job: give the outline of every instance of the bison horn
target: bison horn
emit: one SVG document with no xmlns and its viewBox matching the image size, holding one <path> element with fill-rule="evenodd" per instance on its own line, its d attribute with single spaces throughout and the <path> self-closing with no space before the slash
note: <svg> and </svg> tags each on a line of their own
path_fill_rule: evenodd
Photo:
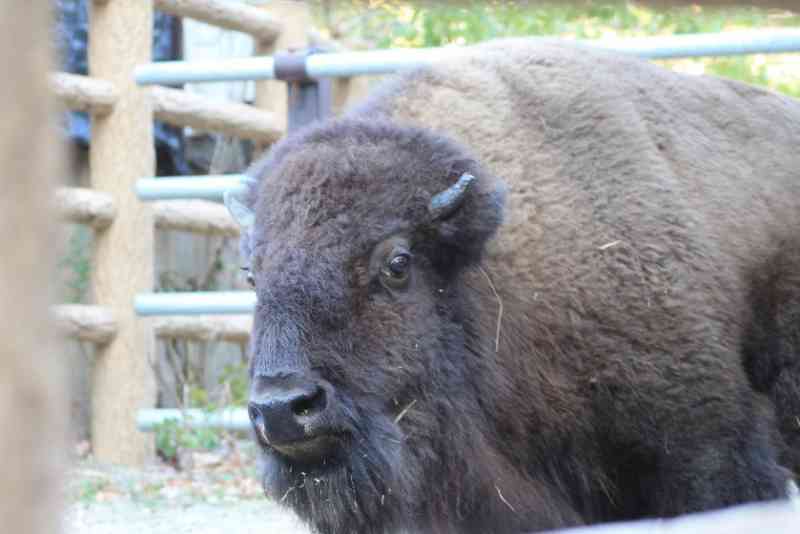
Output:
<svg viewBox="0 0 800 534">
<path fill-rule="evenodd" d="M 429 212 L 434 220 L 439 220 L 444 219 L 453 214 L 461 205 L 476 179 L 472 174 L 464 173 L 457 182 L 445 190 L 433 196 L 429 205 Z"/>
<path fill-rule="evenodd" d="M 256 180 L 249 177 L 245 177 L 241 184 L 225 191 L 223 197 L 225 205 L 233 218 L 238 224 L 244 228 L 249 228 L 255 223 L 255 215 L 253 211 L 247 204 L 245 199 L 249 189 L 257 184 Z"/>
</svg>

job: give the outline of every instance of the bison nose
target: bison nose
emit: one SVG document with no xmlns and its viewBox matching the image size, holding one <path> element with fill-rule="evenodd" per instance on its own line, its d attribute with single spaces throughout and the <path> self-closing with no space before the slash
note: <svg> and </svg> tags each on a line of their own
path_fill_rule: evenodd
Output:
<svg viewBox="0 0 800 534">
<path fill-rule="evenodd" d="M 332 434 L 331 405 L 333 390 L 328 382 L 303 380 L 293 376 L 278 378 L 256 377 L 252 385 L 248 411 L 256 434 L 267 445 L 289 456 L 307 456 L 314 452 L 315 444 L 328 443 L 324 438 Z"/>
</svg>

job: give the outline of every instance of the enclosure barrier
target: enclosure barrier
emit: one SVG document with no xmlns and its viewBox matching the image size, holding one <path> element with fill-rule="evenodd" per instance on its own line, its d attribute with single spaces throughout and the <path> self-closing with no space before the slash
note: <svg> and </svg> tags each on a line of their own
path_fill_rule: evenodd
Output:
<svg viewBox="0 0 800 534">
<path fill-rule="evenodd" d="M 644 58 L 655 59 L 671 59 L 710 56 L 783 53 L 800 51 L 800 30 L 790 29 L 780 30 L 742 31 L 713 34 L 701 34 L 658 37 L 584 41 L 578 41 L 583 44 L 631 54 Z M 331 77 L 386 74 L 451 58 L 464 53 L 464 49 L 459 47 L 382 50 L 309 55 L 305 60 L 305 73 L 312 79 Z M 175 61 L 152 63 L 138 66 L 134 74 L 138 84 L 177 84 L 191 82 L 210 82 L 276 79 L 275 59 L 271 57 L 253 57 L 227 60 L 187 62 Z M 540 38 L 544 41 L 553 40 L 548 38 Z"/>
<path fill-rule="evenodd" d="M 251 291 L 218 291 L 214 292 L 153 293 L 137 295 L 134 302 L 134 308 L 140 316 L 186 315 L 194 315 L 245 314 L 253 312 L 256 301 L 255 293 Z"/>
<path fill-rule="evenodd" d="M 155 118 L 175 126 L 186 127 L 248 139 L 263 143 L 272 143 L 283 135 L 283 126 L 273 113 L 235 102 L 207 98 L 184 91 L 162 87 L 152 87 L 150 93 Z M 114 85 L 106 81 L 85 76 L 63 73 L 52 73 L 50 82 L 52 91 L 70 110 L 90 112 L 94 117 L 108 115 L 117 101 L 119 95 Z"/>
<path fill-rule="evenodd" d="M 154 220 L 156 228 L 166 230 L 178 230 L 209 235 L 217 235 L 225 237 L 237 237 L 239 233 L 239 227 L 232 218 L 226 208 L 221 204 L 203 200 L 173 200 L 153 203 Z"/>
<path fill-rule="evenodd" d="M 259 110 L 249 105 L 212 99 L 192 94 L 182 90 L 171 89 L 164 87 L 152 87 L 151 94 L 154 118 L 176 126 L 187 126 L 199 130 L 215 132 L 268 144 L 274 142 L 284 134 L 283 127 L 270 112 Z"/>
<path fill-rule="evenodd" d="M 65 73 L 52 73 L 50 77 L 51 90 L 69 109 L 87 112 L 96 115 L 105 115 L 110 113 L 119 96 L 115 86 L 109 82 L 84 76 Z"/>
<path fill-rule="evenodd" d="M 153 0 L 154 7 L 161 11 L 172 15 L 191 18 L 222 28 L 247 33 L 265 43 L 272 43 L 280 36 L 283 26 L 263 10 L 241 3 L 237 3 L 221 0 Z"/>
<path fill-rule="evenodd" d="M 116 209 L 112 195 L 84 188 L 72 187 L 57 188 L 55 197 L 57 209 L 61 218 L 68 222 L 87 225 L 92 227 L 96 230 L 102 230 L 111 224 L 116 215 Z"/>
<path fill-rule="evenodd" d="M 55 318 L 57 328 L 63 336 L 83 341 L 103 345 L 112 341 L 117 331 L 117 325 L 112 312 L 108 309 L 100 306 L 84 305 L 60 305 L 53 307 L 52 312 Z"/>
<path fill-rule="evenodd" d="M 236 192 L 242 191 L 245 187 L 243 181 L 246 175 L 238 174 L 218 175 L 179 177 L 145 178 L 138 180 L 136 184 L 136 192 L 140 200 L 147 201 L 157 200 L 188 199 L 221 200 L 225 191 L 230 190 Z"/>
<path fill-rule="evenodd" d="M 96 118 L 107 116 L 112 112 L 120 97 L 119 92 L 113 83 L 103 79 L 59 72 L 50 74 L 50 89 L 67 109 L 86 112 Z M 55 207 L 62 221 L 90 226 L 94 230 L 100 233 L 108 228 L 115 219 L 117 211 L 113 195 L 85 188 L 71 187 L 60 187 L 55 192 Z M 60 334 L 65 337 L 105 346 L 113 340 L 117 332 L 117 324 L 110 309 L 99 306 L 73 304 L 56 306 L 51 310 Z"/>
<path fill-rule="evenodd" d="M 225 409 L 211 413 L 196 409 L 179 410 L 175 409 L 151 409 L 139 411 L 137 417 L 137 426 L 140 431 L 153 431 L 157 425 L 170 421 L 174 421 L 179 424 L 188 425 L 194 428 L 219 428 L 231 431 L 250 431 L 251 424 L 246 410 L 234 409 Z"/>
<path fill-rule="evenodd" d="M 203 315 L 201 316 L 170 316 L 158 318 L 154 323 L 154 332 L 157 338 L 177 338 L 200 342 L 221 341 L 239 344 L 244 344 L 248 342 L 252 325 L 252 315 L 235 315 L 225 316 Z"/>
<path fill-rule="evenodd" d="M 210 99 L 167 87 L 137 88 L 132 75 L 135 66 L 151 59 L 152 6 L 174 15 L 191 17 L 203 22 L 253 35 L 261 52 L 288 40 L 283 29 L 293 27 L 293 16 L 280 21 L 265 9 L 221 0 L 163 0 L 128 2 L 96 0 L 90 3 L 91 38 L 88 47 L 90 77 L 57 72 L 50 75 L 51 90 L 69 110 L 88 112 L 92 119 L 92 146 L 89 152 L 91 189 L 72 187 L 56 190 L 54 204 L 63 221 L 90 226 L 96 232 L 91 290 L 100 305 L 61 305 L 51 308 L 58 328 L 65 337 L 97 345 L 97 356 L 92 378 L 92 450 L 99 460 L 136 464 L 152 456 L 152 439 L 135 431 L 136 410 L 155 403 L 155 385 L 150 367 L 155 338 L 185 338 L 199 341 L 222 340 L 243 344 L 249 336 L 251 317 L 169 317 L 150 320 L 137 316 L 130 304 L 136 294 L 153 288 L 153 229 L 172 229 L 233 237 L 239 230 L 220 204 L 178 196 L 167 197 L 149 206 L 140 203 L 132 184 L 139 178 L 154 173 L 152 117 L 171 124 L 249 139 L 264 147 L 284 135 L 283 115 L 234 102 Z"/>
</svg>

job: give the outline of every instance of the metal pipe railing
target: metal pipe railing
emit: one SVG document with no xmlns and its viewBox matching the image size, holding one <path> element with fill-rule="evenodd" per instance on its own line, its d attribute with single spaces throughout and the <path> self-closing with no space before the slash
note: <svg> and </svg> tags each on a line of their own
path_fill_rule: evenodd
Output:
<svg viewBox="0 0 800 534">
<path fill-rule="evenodd" d="M 236 192 L 246 189 L 243 181 L 246 175 L 240 174 L 224 175 L 191 176 L 173 177 L 145 178 L 138 180 L 135 187 L 139 199 L 145 201 L 181 199 L 192 199 L 221 200 L 225 191 L 230 190 Z"/>
<path fill-rule="evenodd" d="M 217 292 L 178 292 L 139 294 L 135 297 L 134 308 L 137 314 L 141 316 L 194 315 L 249 314 L 253 312 L 256 301 L 256 294 L 251 291 L 219 291 Z"/>
<path fill-rule="evenodd" d="M 737 31 L 709 34 L 694 34 L 637 38 L 612 39 L 578 41 L 583 44 L 631 54 L 644 58 L 659 59 L 755 54 L 787 53 L 800 51 L 800 29 L 769 29 L 767 30 Z M 308 55 L 305 59 L 306 72 L 310 78 L 341 77 L 386 74 L 450 58 L 465 53 L 468 49 L 461 47 L 420 49 L 397 49 Z M 243 58 L 192 62 L 174 61 L 140 65 L 134 73 L 138 84 L 179 84 L 193 82 L 237 81 L 271 79 L 275 78 L 274 61 L 272 57 Z M 557 40 L 552 38 L 532 38 L 547 41 Z"/>
<path fill-rule="evenodd" d="M 137 428 L 141 431 L 153 431 L 157 425 L 170 421 L 175 421 L 179 424 L 188 426 L 194 429 L 203 428 L 214 428 L 235 431 L 247 431 L 252 427 L 246 409 L 238 408 L 228 408 L 220 411 L 208 412 L 197 409 L 180 410 L 176 409 L 146 409 L 137 411 Z"/>
</svg>

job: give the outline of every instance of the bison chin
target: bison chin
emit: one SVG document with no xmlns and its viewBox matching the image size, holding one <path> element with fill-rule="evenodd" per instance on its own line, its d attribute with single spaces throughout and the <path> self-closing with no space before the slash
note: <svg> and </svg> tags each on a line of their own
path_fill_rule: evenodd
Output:
<svg viewBox="0 0 800 534">
<path fill-rule="evenodd" d="M 262 481 L 266 496 L 291 509 L 315 531 L 324 534 L 351 532 L 362 534 L 382 533 L 394 531 L 413 522 L 416 497 L 420 494 L 416 483 L 423 478 L 419 468 L 415 468 L 404 447 L 404 437 L 391 417 L 384 415 L 350 417 L 348 437 L 339 441 L 339 445 L 321 459 L 310 462 L 293 460 L 265 446 L 262 461 L 263 476 Z"/>
</svg>

